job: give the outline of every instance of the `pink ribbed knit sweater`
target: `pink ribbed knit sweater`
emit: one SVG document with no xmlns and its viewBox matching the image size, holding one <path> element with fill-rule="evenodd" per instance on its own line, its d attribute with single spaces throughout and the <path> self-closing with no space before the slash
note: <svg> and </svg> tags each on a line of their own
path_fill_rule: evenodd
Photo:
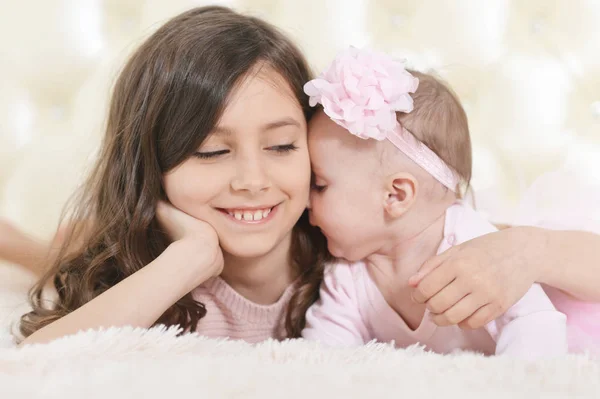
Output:
<svg viewBox="0 0 600 399">
<path fill-rule="evenodd" d="M 206 316 L 199 321 L 196 331 L 201 335 L 216 338 L 240 339 L 252 343 L 263 341 L 269 338 L 282 339 L 285 335 L 284 323 L 287 306 L 294 291 L 295 284 L 289 285 L 277 302 L 270 305 L 260 305 L 250 301 L 238 293 L 222 279 L 218 277 L 207 281 L 192 292 L 195 299 L 201 302 L 206 306 L 207 312 Z"/>
</svg>

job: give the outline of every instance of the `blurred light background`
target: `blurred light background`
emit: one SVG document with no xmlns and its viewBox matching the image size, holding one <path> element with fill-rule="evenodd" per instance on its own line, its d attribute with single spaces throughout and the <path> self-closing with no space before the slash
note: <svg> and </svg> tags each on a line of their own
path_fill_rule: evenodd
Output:
<svg viewBox="0 0 600 399">
<path fill-rule="evenodd" d="M 368 45 L 407 59 L 409 65 L 422 70 L 434 69 L 451 84 L 461 98 L 470 118 L 475 160 L 473 185 L 478 207 L 499 222 L 526 221 L 528 213 L 521 210 L 555 204 L 555 198 L 578 192 L 569 185 L 600 180 L 600 0 L 591 0 L 293 0 L 243 0 L 221 1 L 153 0 L 0 0 L 0 217 L 8 218 L 26 231 L 41 238 L 49 238 L 56 227 L 62 207 L 91 163 L 100 141 L 110 87 L 124 60 L 136 45 L 171 16 L 196 5 L 221 4 L 267 19 L 291 35 L 304 51 L 316 73 L 321 70 L 342 47 Z M 541 176 L 544 183 L 534 196 L 528 194 L 531 186 Z M 559 169 L 559 174 L 545 174 Z"/>
</svg>

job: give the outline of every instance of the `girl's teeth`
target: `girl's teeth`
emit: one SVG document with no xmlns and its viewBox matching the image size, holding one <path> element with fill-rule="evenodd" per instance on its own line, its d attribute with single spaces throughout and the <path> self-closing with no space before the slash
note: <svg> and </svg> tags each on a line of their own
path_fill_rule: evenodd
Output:
<svg viewBox="0 0 600 399">
<path fill-rule="evenodd" d="M 235 211 L 229 212 L 229 216 L 230 215 L 240 222 L 242 220 L 247 221 L 258 221 L 263 219 L 267 217 L 270 213 L 272 209 L 265 209 L 267 210 L 249 211 Z"/>
</svg>

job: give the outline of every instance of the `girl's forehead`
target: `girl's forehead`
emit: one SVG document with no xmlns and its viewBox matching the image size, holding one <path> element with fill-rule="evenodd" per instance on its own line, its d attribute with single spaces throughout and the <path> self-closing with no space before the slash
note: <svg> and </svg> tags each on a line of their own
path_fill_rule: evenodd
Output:
<svg viewBox="0 0 600 399">
<path fill-rule="evenodd" d="M 273 97 L 289 97 L 289 99 L 297 103 L 297 99 L 292 88 L 292 84 L 283 76 L 273 68 L 263 63 L 261 67 L 254 67 L 237 82 L 230 94 L 227 103 L 243 100 L 252 101 L 252 97 L 261 94 Z"/>
<path fill-rule="evenodd" d="M 255 125 L 268 125 L 283 120 L 292 120 L 302 126 L 306 125 L 303 111 L 293 92 L 287 83 L 281 82 L 282 78 L 277 78 L 278 74 L 274 72 L 261 72 L 261 73 L 247 77 L 235 88 L 229 97 L 219 123 L 226 125 L 233 125 L 243 123 L 251 123 Z"/>
</svg>

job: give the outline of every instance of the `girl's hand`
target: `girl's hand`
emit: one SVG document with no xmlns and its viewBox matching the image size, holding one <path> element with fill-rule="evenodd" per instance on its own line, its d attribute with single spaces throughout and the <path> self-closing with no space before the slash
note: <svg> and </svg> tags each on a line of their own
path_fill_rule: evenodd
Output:
<svg viewBox="0 0 600 399">
<path fill-rule="evenodd" d="M 433 320 L 438 326 L 457 325 L 463 328 L 478 329 L 503 314 L 521 298 L 538 278 L 539 271 L 533 266 L 539 263 L 534 260 L 543 250 L 543 241 L 536 239 L 517 227 L 479 237 L 452 248 L 424 263 L 418 273 L 409 280 L 409 284 L 414 287 L 413 300 L 418 303 L 425 304 L 432 314 Z"/>
<path fill-rule="evenodd" d="M 166 202 L 160 201 L 157 206 L 156 215 L 159 224 L 164 228 L 171 239 L 180 246 L 190 249 L 194 252 L 193 258 L 194 262 L 204 268 L 208 266 L 211 276 L 217 276 L 221 274 L 224 264 L 222 251 L 219 245 L 219 240 L 216 231 L 207 223 L 191 216 L 183 212 Z"/>
</svg>

